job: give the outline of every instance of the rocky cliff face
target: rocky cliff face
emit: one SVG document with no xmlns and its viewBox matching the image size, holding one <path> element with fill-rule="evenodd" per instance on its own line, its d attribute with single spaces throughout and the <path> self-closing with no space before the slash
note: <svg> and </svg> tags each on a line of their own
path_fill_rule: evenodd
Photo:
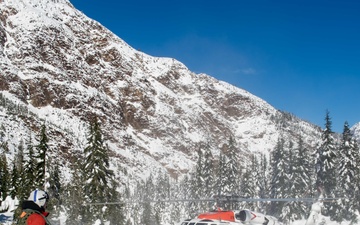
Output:
<svg viewBox="0 0 360 225">
<path fill-rule="evenodd" d="M 112 155 L 113 167 L 121 177 L 125 167 L 129 177 L 136 178 L 148 175 L 149 171 L 159 169 L 168 171 L 172 176 L 178 176 L 187 172 L 193 167 L 196 156 L 195 152 L 201 145 L 209 144 L 215 156 L 219 154 L 225 144 L 231 136 L 235 138 L 239 148 L 239 154 L 245 155 L 260 152 L 266 153 L 272 150 L 279 136 L 294 140 L 301 134 L 309 146 L 313 146 L 320 135 L 320 129 L 287 113 L 280 112 L 261 99 L 241 89 L 203 74 L 196 74 L 188 70 L 186 66 L 174 59 L 153 57 L 133 49 L 122 40 L 97 22 L 90 19 L 76 9 L 66 0 L 0 0 L 0 123 L 3 129 L 1 140 L 8 142 L 10 158 L 19 142 L 37 133 L 40 126 L 45 122 L 48 128 L 52 156 L 69 166 L 73 155 L 81 152 L 85 145 L 88 119 L 95 114 L 101 119 L 103 131 Z"/>
</svg>

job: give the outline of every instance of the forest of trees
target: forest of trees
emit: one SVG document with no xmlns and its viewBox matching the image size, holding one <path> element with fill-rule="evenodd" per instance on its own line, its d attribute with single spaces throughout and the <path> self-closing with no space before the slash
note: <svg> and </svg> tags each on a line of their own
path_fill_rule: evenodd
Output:
<svg viewBox="0 0 360 225">
<path fill-rule="evenodd" d="M 9 163 L 4 155 L 9 151 L 6 142 L 0 142 L 0 192 L 2 201 L 8 196 L 22 200 L 35 188 L 46 189 L 51 197 L 49 208 L 54 218 L 62 212 L 67 214 L 67 224 L 93 224 L 94 220 L 108 221 L 112 224 L 141 225 L 158 225 L 167 223 L 174 224 L 185 218 L 191 218 L 201 212 L 220 207 L 227 209 L 236 209 L 247 208 L 276 216 L 282 221 L 292 221 L 308 217 L 312 201 L 253 201 L 249 202 L 223 201 L 214 202 L 214 197 L 227 196 L 227 197 L 284 199 L 291 198 L 301 199 L 306 198 L 334 198 L 334 201 L 324 201 L 323 214 L 339 222 L 344 220 L 355 221 L 360 208 L 360 165 L 359 146 L 350 131 L 349 124 L 345 122 L 341 138 L 335 138 L 329 113 L 327 112 L 321 138 L 316 146 L 308 147 L 300 135 L 296 141 L 287 140 L 280 136 L 270 155 L 254 154 L 240 157 L 236 139 L 229 137 L 226 144 L 221 148 L 219 156 L 213 156 L 209 143 L 198 147 L 196 167 L 184 179 L 178 180 L 171 178 L 166 172 L 156 171 L 145 180 L 139 180 L 135 188 L 124 185 L 125 181 L 115 179 L 114 172 L 110 168 L 109 150 L 102 134 L 100 121 L 95 117 L 90 120 L 87 136 L 87 144 L 82 153 L 74 157 L 71 182 L 66 183 L 62 182 L 61 166 L 57 159 L 50 158 L 46 125 L 42 124 L 37 137 L 30 137 L 19 143 L 13 162 Z"/>
<path fill-rule="evenodd" d="M 82 154 L 73 157 L 77 159 L 72 176 L 72 180 L 66 184 L 62 183 L 60 167 L 58 159 L 53 159 L 48 155 L 49 149 L 45 123 L 42 125 L 38 135 L 34 139 L 30 134 L 25 143 L 20 142 L 11 169 L 8 163 L 5 155 L 9 150 L 6 144 L 2 143 L 1 147 L 0 172 L 0 200 L 4 200 L 8 195 L 21 201 L 27 199 L 30 192 L 36 188 L 46 190 L 51 197 L 48 206 L 54 217 L 58 216 L 61 212 L 65 212 L 68 216 L 67 225 L 88 225 L 93 224 L 95 220 L 100 220 L 102 225 L 107 220 L 113 225 L 124 224 L 123 204 L 100 205 L 95 203 L 119 202 L 121 198 L 120 193 L 117 191 L 118 183 L 114 178 L 114 173 L 109 168 L 109 151 L 107 146 L 105 145 L 99 121 L 95 116 L 90 122 L 87 138 L 87 145 Z M 20 211 L 19 207 L 14 214 L 15 221 Z"/>
</svg>

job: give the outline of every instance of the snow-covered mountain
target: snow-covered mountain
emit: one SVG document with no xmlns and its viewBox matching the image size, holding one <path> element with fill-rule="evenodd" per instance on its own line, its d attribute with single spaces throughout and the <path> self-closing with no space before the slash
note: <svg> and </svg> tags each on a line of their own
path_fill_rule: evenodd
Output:
<svg viewBox="0 0 360 225">
<path fill-rule="evenodd" d="M 356 124 L 353 126 L 352 125 L 351 131 L 352 131 L 355 138 L 356 139 L 357 139 L 360 144 L 360 122 Z"/>
<path fill-rule="evenodd" d="M 73 157 L 85 147 L 88 119 L 95 114 L 100 118 L 107 143 L 112 153 L 112 165 L 118 176 L 123 176 L 126 168 L 126 175 L 132 180 L 146 176 L 152 171 L 167 171 L 174 177 L 181 176 L 193 167 L 196 157 L 195 150 L 206 144 L 210 145 L 214 155 L 218 155 L 230 137 L 234 137 L 244 160 L 252 153 L 267 153 L 272 150 L 279 136 L 295 141 L 300 134 L 308 146 L 314 146 L 320 135 L 320 128 L 290 114 L 279 111 L 263 100 L 244 90 L 213 78 L 205 74 L 195 74 L 180 62 L 174 59 L 153 57 L 134 49 L 99 23 L 89 18 L 73 7 L 69 0 L 0 0 L 0 119 L 1 131 L 0 140 L 8 144 L 9 151 L 7 155 L 11 159 L 20 142 L 28 139 L 29 135 L 36 135 L 41 125 L 45 122 L 50 142 L 52 158 L 62 161 L 64 165 L 71 165 Z"/>
</svg>

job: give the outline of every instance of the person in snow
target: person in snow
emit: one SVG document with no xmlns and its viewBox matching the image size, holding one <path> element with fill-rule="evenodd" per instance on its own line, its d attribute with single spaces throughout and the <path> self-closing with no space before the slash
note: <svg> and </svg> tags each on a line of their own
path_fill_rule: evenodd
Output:
<svg viewBox="0 0 360 225">
<path fill-rule="evenodd" d="M 51 225 L 47 218 L 49 214 L 49 213 L 45 211 L 47 202 L 49 198 L 49 195 L 44 191 L 36 189 L 30 193 L 28 200 L 23 201 L 22 206 L 22 212 L 18 220 L 18 225 Z"/>
</svg>

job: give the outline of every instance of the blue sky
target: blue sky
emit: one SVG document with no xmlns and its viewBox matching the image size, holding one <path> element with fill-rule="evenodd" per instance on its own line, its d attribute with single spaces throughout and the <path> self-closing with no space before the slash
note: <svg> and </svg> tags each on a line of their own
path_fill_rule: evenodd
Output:
<svg viewBox="0 0 360 225">
<path fill-rule="evenodd" d="M 360 1 L 354 0 L 293 0 L 224 0 L 220 1 L 188 0 L 157 1 L 141 0 L 124 1 L 114 0 L 69 0 L 73 5 L 89 17 L 98 21 L 133 47 L 150 55 L 175 58 L 183 63 L 191 70 L 197 73 L 204 73 L 242 88 L 263 99 L 276 108 L 293 114 L 324 128 L 326 110 L 329 110 L 335 132 L 342 132 L 345 120 L 351 126 L 360 121 Z"/>
</svg>

